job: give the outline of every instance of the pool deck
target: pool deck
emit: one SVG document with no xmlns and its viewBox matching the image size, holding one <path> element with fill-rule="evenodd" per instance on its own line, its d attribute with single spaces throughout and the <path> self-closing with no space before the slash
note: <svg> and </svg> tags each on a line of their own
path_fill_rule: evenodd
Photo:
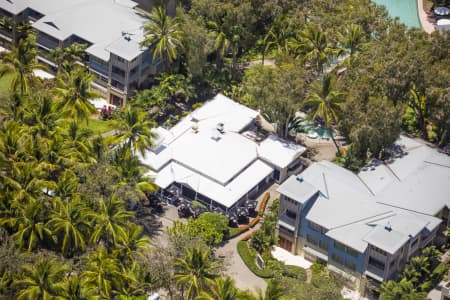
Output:
<svg viewBox="0 0 450 300">
<path fill-rule="evenodd" d="M 423 0 L 417 0 L 418 9 L 419 17 L 421 24 L 423 30 L 429 34 L 431 34 L 434 30 L 435 32 L 435 28 L 434 24 L 429 21 L 428 18 L 427 12 L 425 12 L 423 4 Z"/>
</svg>

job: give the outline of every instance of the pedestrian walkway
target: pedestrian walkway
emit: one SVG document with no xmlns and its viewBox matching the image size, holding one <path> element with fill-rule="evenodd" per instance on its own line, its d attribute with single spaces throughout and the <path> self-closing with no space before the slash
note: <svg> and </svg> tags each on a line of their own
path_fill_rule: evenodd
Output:
<svg viewBox="0 0 450 300">
<path fill-rule="evenodd" d="M 417 0 L 418 9 L 419 17 L 421 24 L 423 30 L 429 34 L 431 34 L 434 30 L 435 32 L 435 28 L 434 24 L 429 21 L 428 15 L 426 11 L 424 9 L 423 0 Z"/>
</svg>

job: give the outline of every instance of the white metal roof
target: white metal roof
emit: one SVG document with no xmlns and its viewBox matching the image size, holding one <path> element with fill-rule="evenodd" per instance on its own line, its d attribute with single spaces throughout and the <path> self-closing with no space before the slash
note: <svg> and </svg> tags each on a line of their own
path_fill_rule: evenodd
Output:
<svg viewBox="0 0 450 300">
<path fill-rule="evenodd" d="M 79 36 L 93 44 L 85 51 L 106 61 L 109 59 L 110 52 L 128 60 L 132 60 L 144 51 L 139 45 L 143 38 L 142 26 L 147 19 L 142 15 L 137 13 L 133 8 L 138 5 L 134 1 L 126 0 L 98 0 L 94 1 L 86 0 L 0 0 L 1 7 L 6 10 L 16 14 L 24 10 L 28 7 L 43 14 L 45 16 L 33 23 L 33 27 L 60 40 L 63 40 L 73 35 Z"/>
<path fill-rule="evenodd" d="M 163 189 L 175 181 L 180 182 L 180 178 L 195 178 L 195 185 L 191 179 L 184 183 L 189 185 L 195 190 L 229 207 L 242 196 L 273 171 L 272 167 L 265 163 L 260 154 L 259 145 L 254 141 L 245 137 L 241 133 L 254 122 L 257 112 L 238 103 L 223 95 L 219 94 L 183 119 L 176 125 L 169 130 L 158 129 L 154 131 L 161 137 L 156 140 L 158 145 L 151 151 L 147 151 L 144 157 L 139 156 L 142 162 L 150 167 L 157 173 L 156 182 Z M 276 165 L 280 163 L 286 166 L 304 151 L 303 147 L 295 147 L 271 136 L 270 141 L 265 144 L 263 152 L 272 158 L 270 162 Z M 219 122 L 223 128 L 223 132 L 219 132 L 218 127 Z M 276 159 L 280 155 L 283 159 Z M 174 169 L 176 177 L 172 175 Z"/>
<path fill-rule="evenodd" d="M 283 184 L 278 187 L 277 191 L 282 194 L 302 204 L 308 200 L 319 191 L 317 188 L 305 181 L 301 175 L 296 176 L 290 176 Z"/>
<path fill-rule="evenodd" d="M 370 244 L 387 252 L 391 254 L 395 254 L 410 238 L 409 236 L 403 233 L 387 227 L 381 226 L 377 226 L 363 239 Z"/>
<path fill-rule="evenodd" d="M 188 186 L 193 190 L 212 199 L 217 202 L 227 207 L 230 207 L 273 171 L 273 169 L 263 162 L 259 160 L 257 160 L 253 163 L 228 184 L 224 186 L 204 176 L 175 162 L 171 163 L 155 175 L 155 183 L 162 188 L 167 188 L 171 183 L 176 182 L 184 184 Z"/>
<path fill-rule="evenodd" d="M 298 144 L 283 140 L 274 134 L 270 134 L 265 140 L 261 142 L 258 148 L 258 153 L 261 158 L 274 165 L 280 168 L 285 168 L 304 152 L 306 148 Z"/>
</svg>

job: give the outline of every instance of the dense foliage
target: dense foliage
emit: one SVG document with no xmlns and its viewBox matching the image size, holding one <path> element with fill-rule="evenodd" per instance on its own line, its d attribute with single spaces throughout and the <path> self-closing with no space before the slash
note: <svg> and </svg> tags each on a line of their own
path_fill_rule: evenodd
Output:
<svg viewBox="0 0 450 300">
<path fill-rule="evenodd" d="M 168 16 L 162 7 L 152 11 L 152 19 L 145 27 L 146 38 L 144 42 L 155 60 L 160 60 L 165 73 L 157 77 L 152 88 L 138 92 L 129 106 L 115 114 L 112 121 L 118 133 L 109 137 L 95 136 L 86 127 L 94 110 L 88 99 L 97 96 L 88 89 L 93 76 L 75 61 L 84 61 L 84 45 L 74 45 L 66 49 L 53 51 L 48 55 L 57 65 L 57 80 L 38 80 L 33 73 L 34 68 L 45 68 L 36 62 L 35 38 L 24 23 L 19 28 L 24 36 L 10 52 L 1 56 L 0 76 L 12 78 L 9 92 L 0 95 L 0 298 L 6 299 L 139 299 L 158 289 L 165 289 L 171 298 L 200 299 L 252 299 L 252 295 L 235 288 L 232 280 L 222 275 L 222 265 L 212 249 L 228 234 L 225 220 L 210 214 L 184 223 L 175 223 L 166 246 L 150 246 L 152 213 L 145 215 L 140 210 L 155 187 L 150 178 L 144 176 L 147 170 L 134 155 L 152 146 L 151 127 L 163 122 L 175 122 L 194 103 L 221 91 L 259 110 L 281 135 L 287 136 L 295 128 L 297 111 L 302 110 L 324 127 L 337 129 L 351 144 L 342 160 L 356 169 L 370 156 L 378 156 L 404 130 L 442 146 L 450 141 L 449 34 L 438 32 L 428 35 L 418 30 L 410 30 L 388 18 L 385 11 L 366 0 L 320 1 L 269 0 L 183 0 L 175 17 Z M 246 248 L 252 256 L 257 251 L 262 253 L 273 277 L 261 299 L 280 299 L 280 283 L 286 298 L 301 299 L 339 299 L 340 281 L 323 270 L 313 276 L 312 284 L 303 283 L 306 274 L 271 261 L 268 249 L 276 242 L 274 214 L 269 214 Z M 421 261 L 412 261 L 404 273 L 405 282 L 385 284 L 383 293 L 400 289 L 420 293 L 430 286 L 418 285 L 425 277 L 425 269 L 418 269 L 411 264 L 422 265 Z M 12 25 L 5 18 L 0 25 L 9 29 Z M 179 115 L 168 120 L 169 113 Z"/>
</svg>

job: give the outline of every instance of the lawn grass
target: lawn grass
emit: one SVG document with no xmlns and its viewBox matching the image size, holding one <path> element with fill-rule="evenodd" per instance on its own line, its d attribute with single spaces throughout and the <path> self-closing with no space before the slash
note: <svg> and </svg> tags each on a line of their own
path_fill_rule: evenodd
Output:
<svg viewBox="0 0 450 300">
<path fill-rule="evenodd" d="M 112 121 L 113 120 L 105 120 L 93 119 L 89 119 L 88 124 L 83 123 L 86 128 L 92 131 L 93 135 L 97 135 L 105 133 L 114 129 L 114 125 Z"/>
<path fill-rule="evenodd" d="M 14 76 L 12 72 L 6 72 L 4 76 L 0 77 L 0 95 L 5 95 L 9 94 L 10 90 L 11 83 L 13 76 Z"/>
</svg>

